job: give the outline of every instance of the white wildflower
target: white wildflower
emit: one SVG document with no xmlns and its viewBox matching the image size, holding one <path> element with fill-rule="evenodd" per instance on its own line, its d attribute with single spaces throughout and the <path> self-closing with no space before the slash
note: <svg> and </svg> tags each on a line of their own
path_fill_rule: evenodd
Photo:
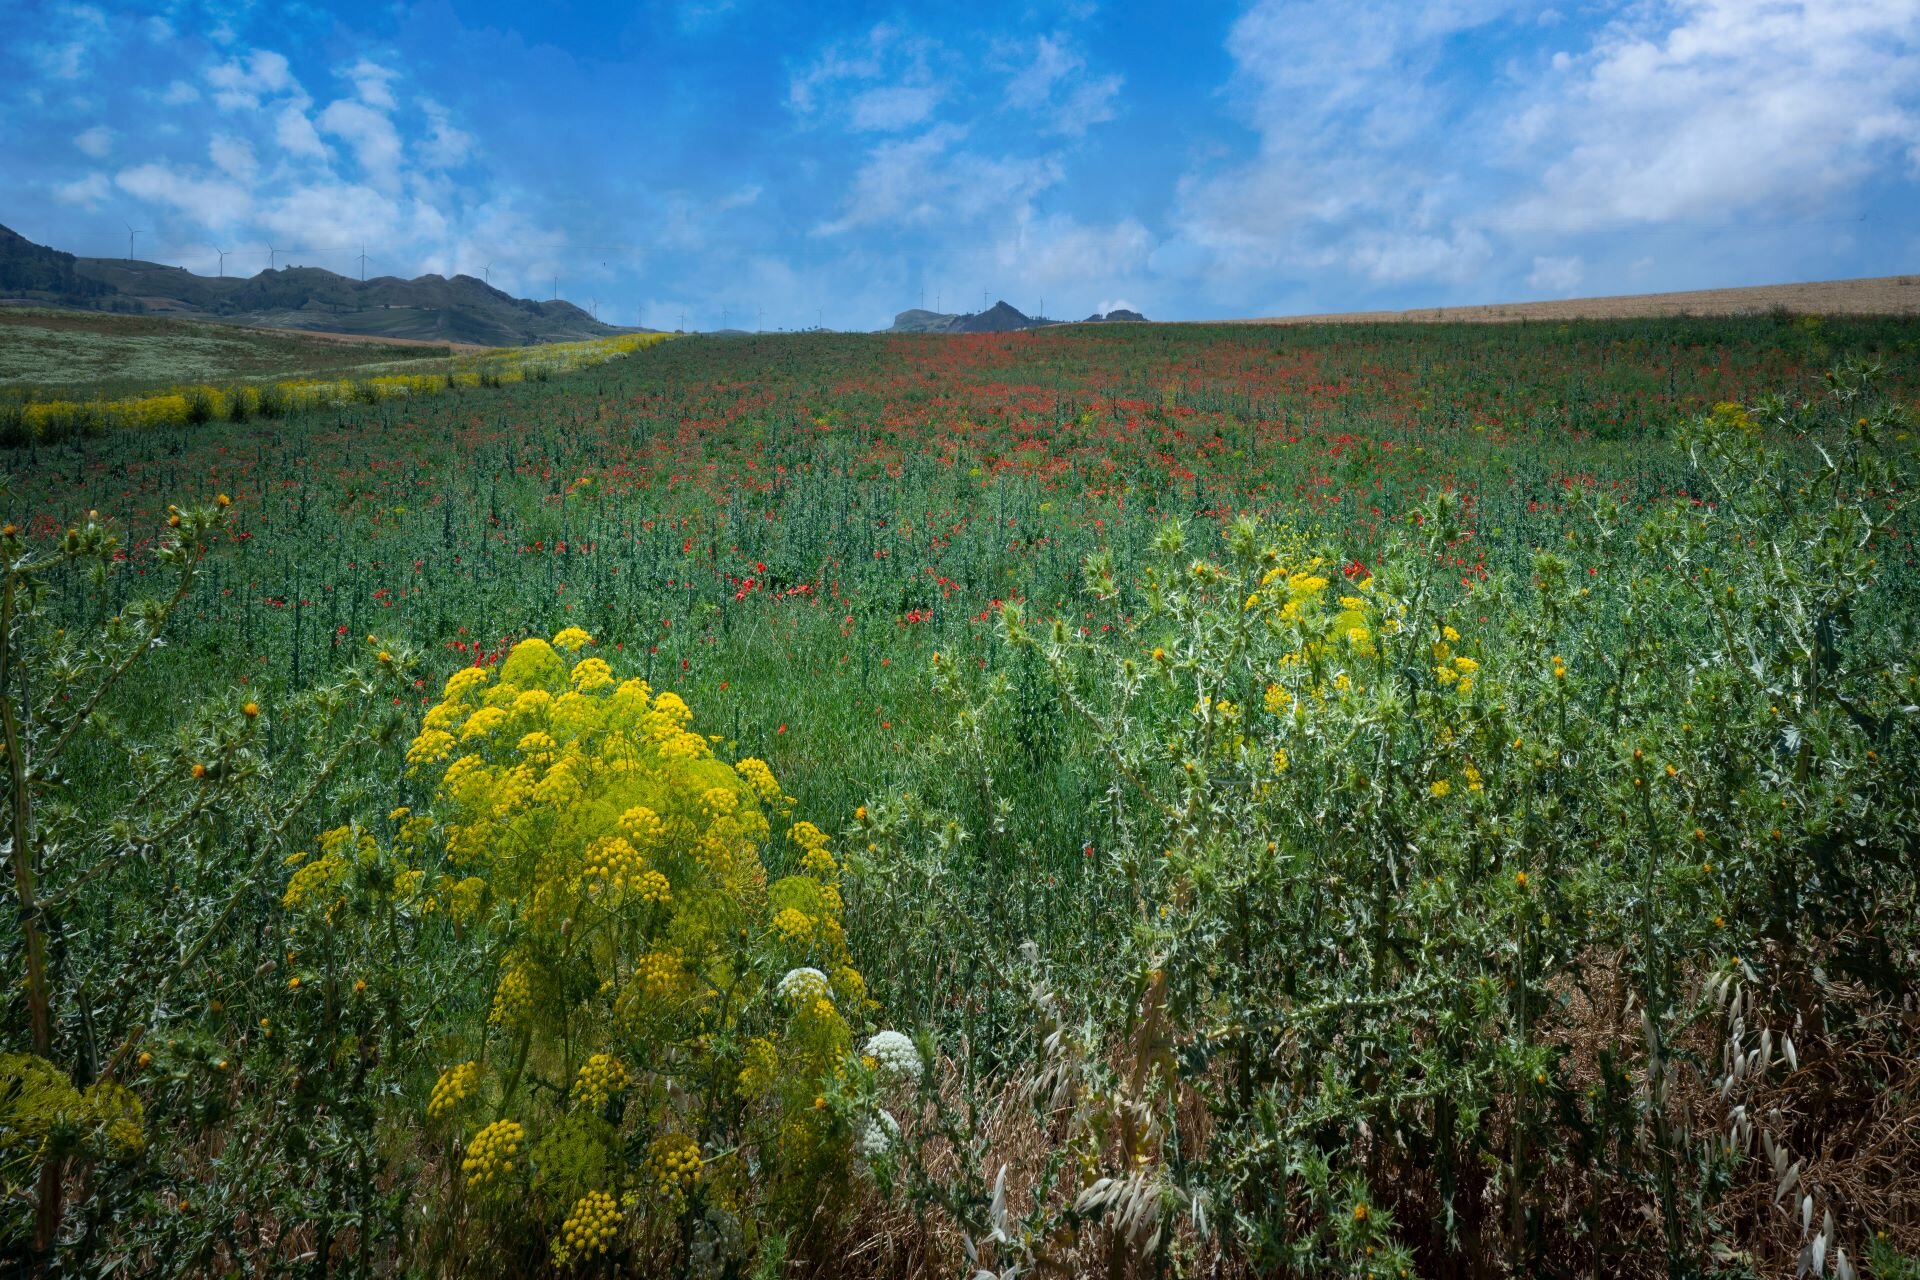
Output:
<svg viewBox="0 0 1920 1280">
<path fill-rule="evenodd" d="M 800 967 L 791 970 L 784 975 L 777 985 L 778 994 L 784 1000 L 796 1005 L 803 1005 L 820 998 L 830 998 L 830 982 L 821 970 L 811 967 Z"/>
<path fill-rule="evenodd" d="M 916 1047 L 908 1036 L 896 1030 L 884 1030 L 875 1034 L 866 1042 L 863 1052 L 875 1060 L 877 1071 L 883 1080 L 893 1083 L 918 1079 L 922 1071 L 922 1060 Z"/>
</svg>

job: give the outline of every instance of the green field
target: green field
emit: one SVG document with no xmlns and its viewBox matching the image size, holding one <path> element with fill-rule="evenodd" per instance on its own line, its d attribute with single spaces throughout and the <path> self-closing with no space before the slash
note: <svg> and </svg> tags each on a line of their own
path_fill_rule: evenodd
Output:
<svg viewBox="0 0 1920 1280">
<path fill-rule="evenodd" d="M 1891 1275 L 1920 1244 L 1920 1058 L 1910 1002 L 1920 978 L 1920 571 L 1914 543 L 1920 329 L 1907 319 L 1773 317 L 1531 325 L 1083 326 L 1009 335 L 686 338 L 546 380 L 22 445 L 6 457 L 7 647 L 17 892 L 0 937 L 9 984 L 1 1049 L 54 1064 L 0 1107 L 1 1249 L 55 1248 L 69 1274 L 914 1274 L 1787 1275 L 1817 1233 L 1823 1259 Z M 89 368 L 133 369 L 113 389 L 280 375 L 302 343 L 114 318 L 74 334 L 0 311 L 0 367 L 78 392 Z"/>
<path fill-rule="evenodd" d="M 0 308 L 0 394 L 37 399 L 113 399 L 183 385 L 316 377 L 359 377 L 388 372 L 424 370 L 452 355 L 451 348 L 321 339 L 296 333 L 192 321 L 37 308 Z"/>
</svg>

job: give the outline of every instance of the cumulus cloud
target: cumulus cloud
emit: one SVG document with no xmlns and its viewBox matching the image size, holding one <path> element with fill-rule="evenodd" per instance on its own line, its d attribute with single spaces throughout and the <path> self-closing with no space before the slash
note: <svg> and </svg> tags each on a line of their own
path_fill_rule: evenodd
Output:
<svg viewBox="0 0 1920 1280">
<path fill-rule="evenodd" d="M 112 148 L 114 134 L 112 130 L 103 125 L 96 125 L 75 136 L 73 140 L 76 147 L 85 155 L 94 159 L 104 158 Z"/>
<path fill-rule="evenodd" d="M 252 110 L 260 107 L 261 99 L 299 90 L 287 58 L 277 51 L 255 48 L 246 55 L 211 67 L 205 77 L 212 89 L 215 103 L 224 110 Z"/>
<path fill-rule="evenodd" d="M 1469 217 L 1446 208 L 1452 178 L 1432 139 L 1459 115 L 1457 104 L 1429 78 L 1450 39 L 1502 17 L 1509 0 L 1458 0 L 1419 7 L 1371 0 L 1331 8 L 1306 0 L 1261 0 L 1234 24 L 1228 46 L 1236 65 L 1234 89 L 1260 139 L 1257 156 L 1232 167 L 1188 175 L 1177 193 L 1177 237 L 1186 247 L 1167 259 L 1219 279 L 1280 270 L 1343 270 L 1375 283 L 1465 279 L 1485 265 L 1492 247 Z"/>
<path fill-rule="evenodd" d="M 321 133 L 342 139 L 351 150 L 362 169 L 373 184 L 384 189 L 396 188 L 399 184 L 402 147 L 398 132 L 386 114 L 360 101 L 342 99 L 331 103 L 320 113 L 317 123 Z"/>
<path fill-rule="evenodd" d="M 471 135 L 453 126 L 446 108 L 431 100 L 422 100 L 421 107 L 428 120 L 427 136 L 417 145 L 417 152 L 424 163 L 432 169 L 445 169 L 456 167 L 465 161 L 473 151 L 474 141 Z"/>
<path fill-rule="evenodd" d="M 816 235 L 836 235 L 865 225 L 902 226 L 971 222 L 987 212 L 1014 210 L 1060 180 L 1063 171 L 1058 157 L 987 156 L 958 147 L 966 132 L 954 125 L 939 125 L 913 138 L 887 142 L 873 148 L 854 176 L 840 216 L 816 228 Z"/>
<path fill-rule="evenodd" d="M 244 183 L 251 180 L 257 171 L 258 165 L 252 146 L 244 139 L 227 134 L 216 134 L 209 140 L 209 155 L 216 167 L 233 179 Z"/>
<path fill-rule="evenodd" d="M 229 179 L 205 177 L 163 163 L 151 162 L 121 170 L 115 177 L 115 184 L 122 190 L 138 198 L 183 213 L 203 228 L 222 229 L 244 224 L 253 206 L 247 188 Z"/>
<path fill-rule="evenodd" d="M 362 57 L 346 74 L 355 86 L 357 95 L 365 104 L 382 111 L 391 112 L 398 106 L 390 86 L 397 73 Z"/>
<path fill-rule="evenodd" d="M 1527 279 L 1528 286 L 1535 291 L 1570 297 L 1578 288 L 1584 276 L 1584 263 L 1579 256 L 1556 257 L 1536 256 L 1533 260 L 1533 268 Z"/>
<path fill-rule="evenodd" d="M 1155 241 L 1145 226 L 1133 217 L 1110 223 L 1084 223 L 1066 214 L 1040 216 L 1023 212 L 1012 231 L 997 241 L 994 257 L 1002 275 L 1014 275 L 1027 286 L 1056 289 L 1098 281 L 1111 285 L 1146 270 Z"/>
<path fill-rule="evenodd" d="M 999 53 L 1016 68 L 1006 84 L 1005 101 L 1012 108 L 1041 114 L 1045 130 L 1078 137 L 1092 126 L 1114 118 L 1114 103 L 1124 82 L 1118 74 L 1087 76 L 1087 60 L 1067 34 L 1057 32 L 1036 37 L 1032 42 L 1003 43 Z"/>
<path fill-rule="evenodd" d="M 1539 172 L 1540 178 L 1502 221 L 1516 230 L 1562 232 L 1686 220 L 1720 220 L 1739 210 L 1777 204 L 1804 211 L 1901 160 L 1920 170 L 1920 7 L 1907 0 L 1669 0 L 1628 12 L 1602 30 L 1590 49 L 1567 60 L 1565 81 L 1539 87 L 1527 107 L 1516 159 Z"/>
<path fill-rule="evenodd" d="M 74 181 L 55 185 L 54 192 L 56 199 L 66 204 L 86 208 L 96 207 L 110 192 L 110 182 L 104 173 L 94 172 Z"/>
<path fill-rule="evenodd" d="M 1635 0 L 1578 27 L 1517 0 L 1449 0 L 1417 6 L 1369 0 L 1331 8 L 1304 0 L 1257 0 L 1231 29 L 1232 97 L 1259 140 L 1251 157 L 1196 166 L 1180 184 L 1166 263 L 1226 288 L 1248 273 L 1344 274 L 1365 285 L 1521 282 L 1538 292 L 1568 293 L 1594 274 L 1590 236 L 1626 228 L 1709 228 L 1750 212 L 1801 217 L 1844 201 L 1874 175 L 1920 172 L 1920 7 L 1907 0 Z M 1470 38 L 1522 49 L 1489 73 L 1463 63 L 1460 40 Z"/>
<path fill-rule="evenodd" d="M 837 42 L 824 49 L 806 68 L 790 75 L 788 101 L 791 108 L 800 114 L 808 114 L 820 109 L 831 94 L 845 81 L 872 81 L 880 78 L 885 71 L 887 51 L 898 42 L 899 30 L 886 22 L 871 28 L 861 39 Z"/>
<path fill-rule="evenodd" d="M 939 100 L 940 93 L 935 87 L 898 85 L 867 90 L 854 96 L 850 109 L 850 123 L 852 128 L 863 131 L 898 131 L 920 123 L 930 115 Z"/>
</svg>

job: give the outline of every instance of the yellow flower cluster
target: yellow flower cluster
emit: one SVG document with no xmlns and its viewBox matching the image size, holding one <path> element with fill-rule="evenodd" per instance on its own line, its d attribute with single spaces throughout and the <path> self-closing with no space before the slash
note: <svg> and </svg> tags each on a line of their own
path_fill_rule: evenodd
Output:
<svg viewBox="0 0 1920 1280">
<path fill-rule="evenodd" d="M 778 1051 L 772 1040 L 765 1037 L 756 1037 L 747 1044 L 742 1056 L 743 1065 L 737 1076 L 737 1092 L 745 1097 L 757 1097 L 771 1088 L 776 1078 L 779 1064 Z"/>
<path fill-rule="evenodd" d="M 497 986 L 489 1019 L 493 1024 L 511 1028 L 522 1026 L 533 1007 L 533 989 L 526 968 L 522 963 L 514 962 L 503 974 Z"/>
<path fill-rule="evenodd" d="M 620 836 L 604 836 L 593 842 L 587 850 L 588 863 L 582 874 L 598 884 L 591 886 L 594 891 L 607 887 L 617 890 L 625 890 L 631 882 L 637 882 L 648 869 L 641 853 L 626 839 Z"/>
<path fill-rule="evenodd" d="M 629 1075 L 624 1065 L 610 1054 L 596 1053 L 590 1057 L 577 1074 L 572 1089 L 572 1098 L 596 1109 L 603 1107 L 617 1094 L 627 1087 Z"/>
<path fill-rule="evenodd" d="M 1455 652 L 1452 645 L 1460 640 L 1460 634 L 1450 626 L 1443 628 L 1442 639 L 1431 646 L 1435 679 L 1443 687 L 1449 686 L 1462 695 L 1471 692 L 1480 666 L 1477 660 Z"/>
<path fill-rule="evenodd" d="M 491 1123 L 476 1133 L 468 1146 L 461 1165 L 469 1190 L 479 1190 L 491 1184 L 499 1177 L 511 1173 L 514 1168 L 514 1159 L 525 1140 L 525 1130 L 518 1122 L 502 1119 Z"/>
<path fill-rule="evenodd" d="M 555 1249 L 556 1260 L 563 1265 L 575 1255 L 607 1254 L 619 1231 L 623 1216 L 613 1197 L 606 1192 L 596 1190 L 588 1193 L 576 1201 L 564 1222 Z"/>
<path fill-rule="evenodd" d="M 700 1179 L 703 1165 L 698 1146 L 691 1137 L 681 1133 L 665 1133 L 654 1139 L 649 1146 L 646 1164 L 652 1188 L 662 1200 L 675 1204 L 682 1202 L 686 1194 Z"/>
<path fill-rule="evenodd" d="M 453 1067 L 442 1073 L 434 1085 L 427 1108 L 428 1119 L 438 1120 L 451 1114 L 475 1092 L 481 1073 L 478 1062 L 469 1061 Z"/>
<path fill-rule="evenodd" d="M 331 904 L 336 892 L 344 881 L 349 869 L 348 864 L 336 855 L 326 855 L 299 867 L 292 876 L 283 896 L 283 906 L 289 910 L 300 910 Z"/>
<path fill-rule="evenodd" d="M 467 879 L 441 878 L 429 899 L 450 915 L 496 932 L 502 960 L 490 1018 L 514 1033 L 497 1041 L 548 1061 L 571 1052 L 589 1055 L 564 1097 L 527 1119 L 541 1141 L 531 1159 L 553 1192 L 542 1203 L 562 1205 L 638 1174 L 648 1213 L 677 1211 L 696 1180 L 745 1201 L 765 1188 L 769 1204 L 852 1164 L 845 1127 L 812 1107 L 850 1050 L 850 1018 L 872 1007 L 846 945 L 838 864 L 824 830 L 792 819 L 777 778 L 763 759 L 718 760 L 684 699 L 616 672 L 579 627 L 523 641 L 495 668 L 465 668 L 451 675 L 408 751 L 409 773 L 430 796 L 423 835 L 444 839 L 447 862 Z M 774 814 L 801 855 L 796 873 L 771 882 L 762 858 L 773 834 Z M 751 1167 L 736 1161 L 708 1170 L 690 1133 L 709 1136 L 718 1149 L 763 1151 Z M 784 974 L 804 976 L 792 999 Z M 634 1135 L 663 1134 L 637 1151 Z M 555 1245 L 575 1249 L 564 1228 Z"/>
</svg>

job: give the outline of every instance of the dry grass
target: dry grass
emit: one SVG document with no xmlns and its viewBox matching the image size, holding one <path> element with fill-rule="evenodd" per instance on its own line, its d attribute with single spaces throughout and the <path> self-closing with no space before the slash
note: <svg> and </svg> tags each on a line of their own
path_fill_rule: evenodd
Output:
<svg viewBox="0 0 1920 1280">
<path fill-rule="evenodd" d="M 1839 1241 L 1858 1266 L 1873 1233 L 1883 1231 L 1907 1254 L 1920 1252 L 1920 1063 L 1890 1050 L 1890 1033 L 1920 1029 L 1920 1011 L 1875 1003 L 1863 988 L 1814 979 L 1815 957 L 1779 954 L 1764 960 L 1772 982 L 1748 990 L 1748 1045 L 1761 1026 L 1793 1031 L 1799 1065 L 1790 1070 L 1776 1048 L 1773 1067 L 1758 1083 L 1723 1101 L 1715 1084 L 1726 1023 L 1710 1013 L 1673 1049 L 1669 1099 L 1682 1197 L 1698 1192 L 1702 1153 L 1725 1142 L 1734 1103 L 1742 1103 L 1803 1166 L 1800 1185 L 1776 1205 L 1776 1179 L 1756 1135 L 1716 1202 L 1714 1236 L 1758 1276 L 1791 1278 L 1810 1233 L 1801 1233 L 1797 1204 L 1811 1189 L 1814 1227 L 1831 1207 Z M 1649 1278 L 1667 1275 L 1663 1224 L 1653 1190 L 1609 1174 L 1610 1150 L 1590 1152 L 1593 1171 L 1559 1159 L 1529 1168 L 1525 1192 L 1534 1237 L 1527 1254 L 1559 1275 Z M 1457 1242 L 1448 1243 L 1437 1178 L 1421 1155 L 1381 1142 L 1375 1188 L 1417 1253 L 1420 1275 L 1470 1277 L 1508 1275 L 1514 1253 L 1504 1189 L 1490 1172 L 1465 1170 L 1455 1201 Z M 922 1280 L 970 1273 L 958 1228 L 941 1210 L 886 1201 L 871 1189 L 806 1275 Z M 1601 1081 L 1604 1052 L 1624 1059 L 1636 1088 L 1645 1088 L 1644 1045 L 1630 977 L 1617 954 L 1594 954 L 1579 984 L 1567 984 L 1559 1016 L 1535 1030 L 1565 1051 L 1556 1090 L 1577 1096 Z M 989 1174 L 1005 1163 L 1010 1211 L 1016 1219 L 1027 1211 L 1061 1132 L 1034 1108 L 1035 1080 L 1024 1074 L 1001 1085 L 987 1102 L 979 1167 Z M 1095 1236 L 1054 1254 L 1057 1276 L 1136 1275 Z M 1234 1280 L 1254 1273 L 1211 1243 L 1183 1238 L 1190 1274 Z M 1510 1106 L 1483 1119 L 1489 1153 L 1511 1151 L 1515 1117 Z M 1205 1114 L 1183 1106 L 1181 1147 L 1196 1157 L 1205 1143 Z M 934 1176 L 958 1181 L 962 1155 L 937 1145 L 926 1152 Z M 948 1102 L 959 1104 L 957 1076 L 949 1067 Z M 1552 1107 L 1543 1104 L 1534 1122 L 1553 1126 Z"/>
<path fill-rule="evenodd" d="M 1500 323 L 1504 322 L 1764 314 L 1778 310 L 1801 314 L 1920 315 L 1920 275 L 1897 276 L 1721 289 L 1390 311 L 1374 311 L 1244 319 L 1225 323 L 1293 325 L 1398 322 Z"/>
</svg>

